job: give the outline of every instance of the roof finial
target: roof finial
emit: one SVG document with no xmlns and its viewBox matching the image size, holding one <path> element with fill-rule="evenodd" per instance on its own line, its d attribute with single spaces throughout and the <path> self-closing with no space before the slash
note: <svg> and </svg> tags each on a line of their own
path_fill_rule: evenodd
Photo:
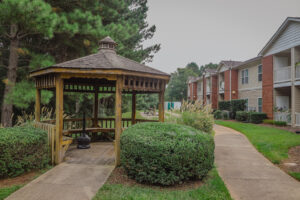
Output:
<svg viewBox="0 0 300 200">
<path fill-rule="evenodd" d="M 103 39 L 99 41 L 99 50 L 106 49 L 114 50 L 114 52 L 117 45 L 117 43 L 108 36 Z"/>
</svg>

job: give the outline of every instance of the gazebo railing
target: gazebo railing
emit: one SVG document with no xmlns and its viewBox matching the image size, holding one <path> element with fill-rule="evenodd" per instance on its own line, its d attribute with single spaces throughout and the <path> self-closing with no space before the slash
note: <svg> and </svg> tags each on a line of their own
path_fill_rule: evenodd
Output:
<svg viewBox="0 0 300 200">
<path fill-rule="evenodd" d="M 56 126 L 53 124 L 46 123 L 40 122 L 34 122 L 33 125 L 34 127 L 39 128 L 45 131 L 47 131 L 48 135 L 48 142 L 51 154 L 51 163 L 54 164 L 55 158 L 55 140 L 56 130 Z"/>
<path fill-rule="evenodd" d="M 67 130 L 82 129 L 83 121 L 83 119 L 81 118 L 71 118 L 69 119 L 64 119 L 63 122 L 63 130 Z M 107 118 L 98 118 L 98 126 L 99 128 L 108 129 L 114 129 L 115 127 L 115 118 L 111 117 Z M 132 125 L 132 119 L 130 118 L 122 118 L 122 128 L 126 128 Z M 93 124 L 94 118 L 86 118 L 86 127 L 88 128 L 92 128 L 93 126 Z M 152 122 L 158 122 L 158 120 L 140 119 L 135 119 L 135 123 Z M 46 123 L 51 125 L 55 124 L 55 120 L 46 120 L 42 122 L 44 123 L 42 124 Z"/>
</svg>

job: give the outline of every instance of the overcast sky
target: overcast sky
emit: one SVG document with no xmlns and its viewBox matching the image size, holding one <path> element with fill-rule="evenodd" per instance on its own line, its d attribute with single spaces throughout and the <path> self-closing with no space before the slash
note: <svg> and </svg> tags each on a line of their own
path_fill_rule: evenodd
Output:
<svg viewBox="0 0 300 200">
<path fill-rule="evenodd" d="M 188 63 L 194 61 L 200 66 L 211 62 L 218 63 L 222 60 L 234 60 L 243 61 L 255 57 L 287 17 L 300 17 L 300 0 L 148 0 L 149 9 L 148 16 L 148 21 L 150 25 L 155 24 L 157 28 L 155 36 L 152 40 L 145 42 L 145 46 L 155 43 L 161 43 L 161 49 L 154 57 L 153 62 L 146 64 L 169 73 L 175 71 L 178 67 L 183 67 Z"/>
</svg>

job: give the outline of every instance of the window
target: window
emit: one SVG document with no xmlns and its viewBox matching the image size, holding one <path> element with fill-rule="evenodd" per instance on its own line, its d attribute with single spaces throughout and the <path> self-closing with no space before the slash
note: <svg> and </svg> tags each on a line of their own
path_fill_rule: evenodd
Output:
<svg viewBox="0 0 300 200">
<path fill-rule="evenodd" d="M 258 81 L 262 81 L 262 65 L 259 65 L 258 68 Z"/>
<path fill-rule="evenodd" d="M 248 69 L 244 69 L 243 71 L 242 69 L 242 77 L 241 75 L 242 80 L 242 84 L 248 84 Z"/>
<path fill-rule="evenodd" d="M 258 112 L 262 112 L 262 98 L 258 98 Z"/>
</svg>

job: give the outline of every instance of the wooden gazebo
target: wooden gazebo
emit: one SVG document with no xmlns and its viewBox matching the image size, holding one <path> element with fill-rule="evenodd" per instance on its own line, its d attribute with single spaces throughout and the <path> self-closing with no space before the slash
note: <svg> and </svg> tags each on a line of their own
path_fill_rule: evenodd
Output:
<svg viewBox="0 0 300 200">
<path fill-rule="evenodd" d="M 99 42 L 99 52 L 94 54 L 44 68 L 30 72 L 30 76 L 35 79 L 36 91 L 35 118 L 35 124 L 40 127 L 48 131 L 52 152 L 52 159 L 54 163 L 58 164 L 62 161 L 65 152 L 72 141 L 71 137 L 65 137 L 78 132 L 83 128 L 73 125 L 83 120 L 81 119 L 63 119 L 63 98 L 64 92 L 75 92 L 92 93 L 95 95 L 94 102 L 94 109 L 93 118 L 86 119 L 92 121 L 91 126 L 86 128 L 88 132 L 115 132 L 115 154 L 116 165 L 120 164 L 120 137 L 122 130 L 132 124 L 149 120 L 140 120 L 136 119 L 136 94 L 151 93 L 158 93 L 159 97 L 159 121 L 164 122 L 164 93 L 166 84 L 169 80 L 170 76 L 168 74 L 136 62 L 116 54 L 115 49 L 117 45 L 109 36 Z M 56 119 L 40 122 L 41 102 L 41 89 L 52 90 L 55 92 L 56 102 Z M 98 118 L 98 93 L 115 93 L 115 118 Z M 132 115 L 131 119 L 122 119 L 122 93 L 132 94 Z"/>
</svg>

